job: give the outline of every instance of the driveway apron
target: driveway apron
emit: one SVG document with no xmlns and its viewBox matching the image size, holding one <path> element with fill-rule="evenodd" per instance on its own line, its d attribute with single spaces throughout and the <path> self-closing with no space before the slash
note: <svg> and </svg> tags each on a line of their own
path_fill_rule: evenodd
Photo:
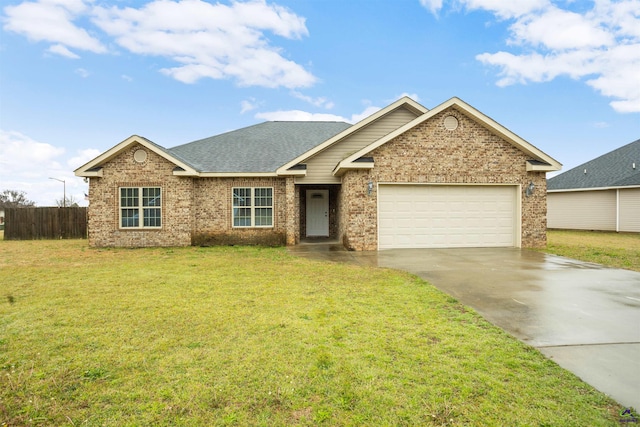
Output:
<svg viewBox="0 0 640 427">
<path fill-rule="evenodd" d="M 524 342 L 535 347 L 552 360 L 625 406 L 640 409 L 640 273 L 593 264 L 523 249 L 508 248 L 406 249 L 365 252 L 351 252 L 343 250 L 339 245 L 324 244 L 320 245 L 300 245 L 289 248 L 292 253 L 308 258 L 403 270 L 419 276 L 478 312 L 489 321 Z"/>
</svg>

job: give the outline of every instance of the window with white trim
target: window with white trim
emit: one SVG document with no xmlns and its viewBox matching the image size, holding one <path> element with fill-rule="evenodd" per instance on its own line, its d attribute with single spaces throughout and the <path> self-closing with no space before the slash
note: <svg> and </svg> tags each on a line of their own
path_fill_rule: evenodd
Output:
<svg viewBox="0 0 640 427">
<path fill-rule="evenodd" d="M 232 219 L 233 227 L 273 227 L 273 188 L 269 187 L 242 187 L 242 188 L 232 188 L 233 217 Z"/>
<path fill-rule="evenodd" d="M 162 221 L 162 208 L 161 187 L 122 187 L 120 190 L 120 228 L 160 228 Z"/>
</svg>

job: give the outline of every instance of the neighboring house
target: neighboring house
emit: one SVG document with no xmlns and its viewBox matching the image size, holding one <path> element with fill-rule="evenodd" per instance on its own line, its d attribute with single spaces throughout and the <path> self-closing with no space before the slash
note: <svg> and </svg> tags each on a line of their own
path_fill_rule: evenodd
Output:
<svg viewBox="0 0 640 427">
<path fill-rule="evenodd" d="M 317 236 L 339 241 L 350 250 L 438 247 L 535 247 L 546 245 L 546 172 L 560 170 L 560 163 L 456 97 L 429 110 L 406 96 L 356 124 L 333 122 L 268 122 L 167 149 L 139 136 L 132 136 L 74 171 L 77 176 L 89 178 L 89 241 L 92 246 L 170 246 L 212 244 L 295 244 Z"/>
<path fill-rule="evenodd" d="M 629 232 L 640 232 L 640 140 L 635 141 L 554 177 L 548 180 L 548 227 L 558 229 L 575 229 Z"/>
</svg>

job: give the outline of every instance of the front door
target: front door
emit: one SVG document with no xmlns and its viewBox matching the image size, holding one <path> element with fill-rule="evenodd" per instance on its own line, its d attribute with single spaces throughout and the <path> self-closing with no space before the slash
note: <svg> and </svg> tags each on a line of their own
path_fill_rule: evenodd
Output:
<svg viewBox="0 0 640 427">
<path fill-rule="evenodd" d="M 306 237 L 317 236 L 329 236 L 329 190 L 306 190 Z"/>
</svg>

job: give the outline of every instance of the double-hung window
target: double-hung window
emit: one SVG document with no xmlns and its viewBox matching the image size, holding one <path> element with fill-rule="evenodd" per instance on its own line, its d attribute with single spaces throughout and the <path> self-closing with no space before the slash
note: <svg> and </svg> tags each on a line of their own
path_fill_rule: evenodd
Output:
<svg viewBox="0 0 640 427">
<path fill-rule="evenodd" d="M 267 187 L 241 187 L 233 189 L 232 193 L 233 203 L 233 227 L 273 227 L 273 188 Z"/>
<path fill-rule="evenodd" d="M 120 228 L 160 228 L 162 219 L 162 200 L 160 187 L 122 187 L 120 190 Z"/>
</svg>

